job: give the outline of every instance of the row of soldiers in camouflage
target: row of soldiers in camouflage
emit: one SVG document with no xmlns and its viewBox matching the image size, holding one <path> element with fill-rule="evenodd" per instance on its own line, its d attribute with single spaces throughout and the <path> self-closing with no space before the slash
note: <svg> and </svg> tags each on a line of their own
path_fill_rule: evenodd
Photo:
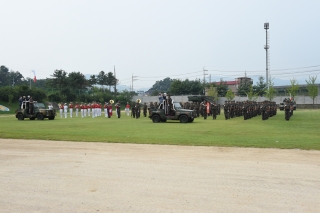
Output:
<svg viewBox="0 0 320 213">
<path fill-rule="evenodd" d="M 243 116 L 245 120 L 249 119 L 258 115 L 262 115 L 262 120 L 267 120 L 268 118 L 273 116 L 277 114 L 277 106 L 275 102 L 267 101 L 262 102 L 248 101 L 237 102 L 233 101 L 225 101 L 224 108 L 224 112 L 225 118 L 226 120 L 232 118 Z"/>
</svg>

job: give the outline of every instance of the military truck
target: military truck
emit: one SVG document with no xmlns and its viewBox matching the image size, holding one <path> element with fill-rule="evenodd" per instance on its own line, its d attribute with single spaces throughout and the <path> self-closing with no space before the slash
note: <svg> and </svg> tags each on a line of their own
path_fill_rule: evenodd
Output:
<svg viewBox="0 0 320 213">
<path fill-rule="evenodd" d="M 168 107 L 165 100 L 164 99 L 163 103 L 159 104 L 159 107 L 155 110 L 151 111 L 149 118 L 155 123 L 164 122 L 168 120 L 178 120 L 182 123 L 184 123 L 193 122 L 196 115 L 195 111 L 191 110 L 183 109 L 179 102 L 174 102 L 173 100 L 172 109 L 168 109 Z"/>
<path fill-rule="evenodd" d="M 25 120 L 23 119 L 28 118 L 31 120 L 36 120 L 34 119 L 40 120 L 44 120 L 44 118 L 48 118 L 50 120 L 54 120 L 56 115 L 55 109 L 46 109 L 45 105 L 42 103 L 34 102 L 34 104 L 33 113 L 29 113 L 29 109 L 26 106 L 28 105 L 24 103 L 23 105 L 23 109 L 17 109 L 16 112 L 16 118 L 19 120 Z"/>
<path fill-rule="evenodd" d="M 205 100 L 208 102 L 212 103 L 215 102 L 214 99 L 215 98 L 211 96 L 199 95 L 194 95 L 192 96 L 188 96 L 188 101 L 196 102 L 200 102 L 199 103 L 204 101 Z"/>
</svg>

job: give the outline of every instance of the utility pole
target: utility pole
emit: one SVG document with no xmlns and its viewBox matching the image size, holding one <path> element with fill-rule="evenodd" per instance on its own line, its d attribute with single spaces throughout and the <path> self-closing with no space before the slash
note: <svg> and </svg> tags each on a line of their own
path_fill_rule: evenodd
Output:
<svg viewBox="0 0 320 213">
<path fill-rule="evenodd" d="M 114 75 L 115 79 L 114 86 L 114 92 L 115 98 L 117 95 L 117 89 L 116 91 L 117 80 L 116 76 L 115 65 L 114 66 Z"/>
<path fill-rule="evenodd" d="M 203 86 L 203 92 L 205 96 L 205 76 L 209 74 L 205 73 L 209 70 L 205 70 L 205 67 L 203 67 L 203 84 L 204 88 Z"/>
<path fill-rule="evenodd" d="M 209 70 L 205 70 L 205 67 L 203 67 L 203 81 L 205 85 L 205 76 L 209 74 L 205 73 Z"/>
<path fill-rule="evenodd" d="M 265 23 L 264 24 L 264 28 L 266 31 L 266 46 L 265 44 L 264 48 L 266 51 L 266 82 L 268 86 L 269 89 L 269 54 L 268 52 L 269 46 L 268 42 L 269 44 L 268 35 L 269 23 L 267 22 Z"/>
<path fill-rule="evenodd" d="M 139 80 L 135 78 L 139 77 L 137 76 L 133 76 L 133 72 L 132 74 L 132 87 L 131 91 L 133 91 L 133 81 Z"/>
</svg>

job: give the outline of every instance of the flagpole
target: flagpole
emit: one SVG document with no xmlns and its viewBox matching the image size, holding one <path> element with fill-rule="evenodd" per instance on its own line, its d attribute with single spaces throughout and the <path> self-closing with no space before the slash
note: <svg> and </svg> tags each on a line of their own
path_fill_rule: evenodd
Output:
<svg viewBox="0 0 320 213">
<path fill-rule="evenodd" d="M 30 90 L 31 88 L 31 70 L 30 72 Z"/>
</svg>

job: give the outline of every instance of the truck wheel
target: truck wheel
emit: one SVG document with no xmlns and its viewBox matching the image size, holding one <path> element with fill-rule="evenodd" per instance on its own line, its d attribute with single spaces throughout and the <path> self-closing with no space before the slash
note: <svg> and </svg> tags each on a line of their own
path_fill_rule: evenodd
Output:
<svg viewBox="0 0 320 213">
<path fill-rule="evenodd" d="M 168 120 L 166 119 L 161 119 L 161 122 L 166 122 Z"/>
<path fill-rule="evenodd" d="M 189 117 L 188 122 L 193 122 L 194 120 L 194 118 L 190 118 Z"/>
<path fill-rule="evenodd" d="M 37 115 L 37 120 L 44 120 L 44 116 L 40 113 L 38 114 Z"/>
<path fill-rule="evenodd" d="M 153 115 L 152 117 L 152 121 L 155 123 L 159 123 L 160 121 L 160 116 L 158 115 Z"/>
<path fill-rule="evenodd" d="M 55 116 L 51 116 L 50 118 L 49 116 L 49 120 L 54 120 L 55 118 Z"/>
<path fill-rule="evenodd" d="M 18 120 L 24 120 L 24 118 L 23 114 L 19 113 L 17 116 Z"/>
<path fill-rule="evenodd" d="M 181 123 L 187 123 L 188 121 L 188 117 L 185 115 L 181 115 L 179 119 Z"/>
</svg>

